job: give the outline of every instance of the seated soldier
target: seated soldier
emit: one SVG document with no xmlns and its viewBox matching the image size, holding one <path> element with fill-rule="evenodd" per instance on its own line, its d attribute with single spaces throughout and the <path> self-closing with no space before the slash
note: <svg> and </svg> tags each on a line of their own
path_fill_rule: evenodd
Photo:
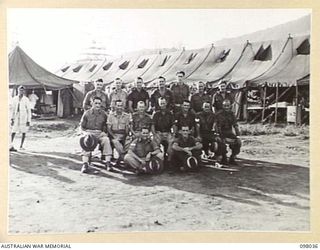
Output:
<svg viewBox="0 0 320 250">
<path fill-rule="evenodd" d="M 148 127 L 144 127 L 146 128 L 142 128 L 141 136 L 137 138 L 131 143 L 127 154 L 125 155 L 124 160 L 125 164 L 130 167 L 135 169 L 139 173 L 147 172 L 148 166 L 151 162 L 152 165 L 154 163 L 159 166 L 158 172 L 163 166 L 163 155 L 160 150 L 158 144 L 150 138 L 150 131 Z"/>
<path fill-rule="evenodd" d="M 143 101 L 139 101 L 137 104 L 137 112 L 133 113 L 132 115 L 132 119 L 130 128 L 132 133 L 134 137 L 138 137 L 140 132 L 143 127 L 148 127 L 150 131 L 152 123 L 152 118 L 146 112 L 146 106 L 144 102 Z"/>
<path fill-rule="evenodd" d="M 217 153 L 217 155 L 222 154 L 218 152 L 222 147 L 221 143 L 219 139 L 215 134 L 214 128 L 215 126 L 216 119 L 215 115 L 212 111 L 210 102 L 204 102 L 202 107 L 203 111 L 202 111 L 197 114 L 198 122 L 198 129 L 201 139 L 203 147 L 204 152 L 206 156 L 209 156 L 209 150 L 213 153 Z"/>
<path fill-rule="evenodd" d="M 124 160 L 123 159 L 123 158 L 126 152 L 126 140 L 129 133 L 130 115 L 124 112 L 123 111 L 123 102 L 122 100 L 118 100 L 116 101 L 115 102 L 115 111 L 111 113 L 110 114 L 107 120 L 107 128 L 112 144 L 115 148 L 117 151 L 119 155 L 118 161 Z M 108 171 L 112 169 L 110 165 L 108 169 Z"/>
<path fill-rule="evenodd" d="M 81 131 L 85 134 L 89 134 L 95 137 L 99 142 L 102 148 L 102 155 L 101 160 L 106 161 L 106 167 L 110 166 L 110 161 L 112 153 L 110 142 L 108 136 L 105 132 L 105 127 L 107 120 L 107 116 L 105 112 L 101 108 L 102 100 L 100 97 L 95 96 L 93 99 L 92 107 L 84 113 L 81 119 L 80 124 Z M 88 169 L 89 165 L 89 159 L 92 150 L 88 150 L 87 151 L 85 147 L 82 154 L 83 166 L 80 172 L 86 173 Z M 89 139 L 90 137 L 86 138 Z"/>
<path fill-rule="evenodd" d="M 201 162 L 201 152 L 202 146 L 201 142 L 197 139 L 190 135 L 191 131 L 188 125 L 182 125 L 180 134 L 178 136 L 174 141 L 172 147 L 172 154 L 171 163 L 173 168 L 177 168 L 181 171 L 186 171 L 187 169 L 191 169 L 196 170 L 200 168 Z"/>
<path fill-rule="evenodd" d="M 222 145 L 223 147 L 221 151 L 222 157 L 222 164 L 227 164 L 227 155 L 226 144 L 228 144 L 232 152 L 229 161 L 230 164 L 235 164 L 235 160 L 236 156 L 240 153 L 241 141 L 239 137 L 240 136 L 240 132 L 236 117 L 231 110 L 231 104 L 230 100 L 223 100 L 223 109 L 219 111 L 216 115 L 217 124 L 216 122 L 218 135 L 219 135 L 222 141 Z M 234 127 L 235 133 L 232 131 Z"/>
<path fill-rule="evenodd" d="M 165 159 L 167 159 L 166 155 L 170 156 L 171 152 L 171 148 L 173 141 L 173 136 L 171 130 L 172 127 L 174 122 L 174 118 L 172 112 L 168 109 L 167 108 L 167 102 L 165 98 L 160 97 L 158 101 L 160 109 L 154 113 L 152 120 L 153 120 L 152 128 L 152 132 L 154 135 L 154 137 L 158 144 L 160 144 L 161 143 L 164 147 L 164 153 Z"/>
<path fill-rule="evenodd" d="M 195 136 L 197 131 L 196 130 L 196 117 L 195 113 L 191 111 L 190 106 L 190 101 L 186 100 L 184 100 L 182 104 L 182 108 L 181 111 L 176 113 L 174 117 L 175 119 L 173 129 L 174 133 L 177 135 L 181 129 L 181 125 L 184 124 L 188 125 L 191 130 L 191 135 Z"/>
</svg>

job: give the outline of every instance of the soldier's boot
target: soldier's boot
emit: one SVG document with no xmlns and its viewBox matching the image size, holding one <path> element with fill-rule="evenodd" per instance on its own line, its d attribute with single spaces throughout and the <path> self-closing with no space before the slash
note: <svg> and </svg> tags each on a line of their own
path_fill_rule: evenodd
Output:
<svg viewBox="0 0 320 250">
<path fill-rule="evenodd" d="M 235 162 L 236 155 L 232 154 L 229 159 L 229 164 L 236 165 L 237 165 L 236 160 Z"/>
<path fill-rule="evenodd" d="M 220 163 L 224 165 L 228 164 L 227 157 L 225 153 L 223 156 L 222 154 L 222 158 L 220 162 Z"/>
</svg>

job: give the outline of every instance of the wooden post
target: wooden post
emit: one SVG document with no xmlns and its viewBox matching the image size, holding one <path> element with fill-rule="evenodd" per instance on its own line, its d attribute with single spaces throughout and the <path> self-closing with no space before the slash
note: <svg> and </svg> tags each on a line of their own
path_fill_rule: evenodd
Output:
<svg viewBox="0 0 320 250">
<path fill-rule="evenodd" d="M 299 105 L 298 96 L 298 83 L 296 80 L 296 117 L 295 121 L 296 120 L 295 124 L 296 126 L 301 124 L 298 124 L 298 120 L 300 120 L 298 117 L 299 114 L 298 109 Z"/>
<path fill-rule="evenodd" d="M 265 114 L 266 98 L 267 86 L 267 83 L 264 88 L 263 86 L 263 103 L 262 118 L 261 120 L 263 123 Z"/>
<path fill-rule="evenodd" d="M 275 124 L 277 124 L 277 120 L 278 110 L 278 100 L 279 88 L 279 84 L 277 81 L 276 90 L 276 99 L 275 114 Z"/>
</svg>

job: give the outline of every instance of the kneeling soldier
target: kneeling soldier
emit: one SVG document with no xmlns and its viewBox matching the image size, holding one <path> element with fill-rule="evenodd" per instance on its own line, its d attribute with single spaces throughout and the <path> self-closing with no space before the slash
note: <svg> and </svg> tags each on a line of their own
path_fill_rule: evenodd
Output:
<svg viewBox="0 0 320 250">
<path fill-rule="evenodd" d="M 165 98 L 160 97 L 158 101 L 159 103 L 160 110 L 156 111 L 153 115 L 153 117 L 152 132 L 154 136 L 154 138 L 158 144 L 162 144 L 164 148 L 164 155 L 165 159 L 170 159 L 171 149 L 172 144 L 173 142 L 173 138 L 174 138 L 171 131 L 174 121 L 174 117 L 170 110 L 167 109 L 167 102 Z"/>
<path fill-rule="evenodd" d="M 150 138 L 150 129 L 147 127 L 141 129 L 140 137 L 136 138 L 131 144 L 127 153 L 124 158 L 124 162 L 130 167 L 135 169 L 139 173 L 151 172 L 158 173 L 162 171 L 163 167 L 163 154 L 160 150 L 158 144 Z M 155 164 L 156 168 L 153 168 Z"/>
<path fill-rule="evenodd" d="M 215 115 L 212 111 L 210 102 L 204 102 L 202 106 L 203 111 L 202 111 L 197 114 L 198 122 L 198 128 L 200 136 L 202 141 L 204 153 L 208 156 L 209 156 L 209 150 L 213 153 L 218 154 L 216 155 L 222 154 L 218 151 L 222 148 L 221 142 L 219 142 L 219 138 L 215 135 L 214 126 L 215 128 L 216 119 Z"/>
<path fill-rule="evenodd" d="M 119 156 L 118 160 L 119 162 L 124 159 L 123 158 L 126 152 L 127 147 L 126 143 L 129 132 L 130 116 L 124 112 L 123 111 L 123 104 L 122 100 L 118 100 L 116 101 L 115 102 L 115 111 L 109 114 L 109 116 L 107 122 L 107 129 L 113 146 L 116 150 L 117 151 Z M 111 166 L 110 165 L 108 170 L 112 170 Z"/>
<path fill-rule="evenodd" d="M 229 144 L 229 146 L 232 152 L 229 161 L 230 164 L 235 164 L 235 160 L 236 156 L 240 153 L 241 144 L 239 127 L 235 116 L 231 110 L 231 103 L 229 100 L 225 100 L 224 102 L 223 100 L 223 109 L 217 113 L 217 130 L 223 144 L 222 157 L 222 162 L 223 164 L 227 163 L 227 155 L 226 144 Z M 235 132 L 234 134 L 233 129 L 234 127 Z"/>
<path fill-rule="evenodd" d="M 173 167 L 178 167 L 182 172 L 188 169 L 198 169 L 201 163 L 201 152 L 202 146 L 201 142 L 197 139 L 190 135 L 191 131 L 188 125 L 182 125 L 180 133 L 173 143 L 172 147 L 173 151 L 172 156 L 171 163 Z"/>
</svg>

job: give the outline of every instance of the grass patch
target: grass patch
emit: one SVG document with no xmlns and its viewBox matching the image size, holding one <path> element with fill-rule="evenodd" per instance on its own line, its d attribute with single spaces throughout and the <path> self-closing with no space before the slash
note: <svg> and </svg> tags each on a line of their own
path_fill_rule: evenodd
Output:
<svg viewBox="0 0 320 250">
<path fill-rule="evenodd" d="M 262 135 L 277 134 L 281 132 L 281 128 L 275 127 L 271 125 L 253 124 L 242 124 L 244 125 L 240 125 L 241 136 L 242 135 L 248 135 L 257 136 Z"/>
<path fill-rule="evenodd" d="M 254 136 L 265 135 L 281 134 L 288 137 L 293 136 L 302 136 L 304 140 L 305 139 L 309 139 L 309 126 L 305 126 L 283 125 L 273 125 L 267 124 L 268 125 L 259 124 L 240 124 L 240 127 L 241 135 L 247 136 L 248 135 Z"/>
</svg>

